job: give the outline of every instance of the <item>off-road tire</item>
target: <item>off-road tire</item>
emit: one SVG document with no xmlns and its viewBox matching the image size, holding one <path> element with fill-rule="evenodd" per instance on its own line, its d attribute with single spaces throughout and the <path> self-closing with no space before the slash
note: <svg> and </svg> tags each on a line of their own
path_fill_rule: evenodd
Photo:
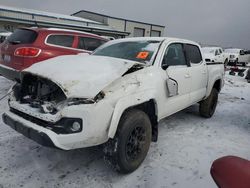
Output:
<svg viewBox="0 0 250 188">
<path fill-rule="evenodd" d="M 218 93 L 219 93 L 217 89 L 213 88 L 208 98 L 200 102 L 199 111 L 201 116 L 207 118 L 208 118 L 212 117 L 215 111 L 217 105 L 218 97 Z"/>
<path fill-rule="evenodd" d="M 151 123 L 149 118 L 145 112 L 136 109 L 132 109 L 125 112 L 122 116 L 120 120 L 116 134 L 114 138 L 109 140 L 104 146 L 104 160 L 111 164 L 114 169 L 120 173 L 126 174 L 132 172 L 138 168 L 144 160 L 148 152 L 151 141 L 152 133 Z"/>
</svg>

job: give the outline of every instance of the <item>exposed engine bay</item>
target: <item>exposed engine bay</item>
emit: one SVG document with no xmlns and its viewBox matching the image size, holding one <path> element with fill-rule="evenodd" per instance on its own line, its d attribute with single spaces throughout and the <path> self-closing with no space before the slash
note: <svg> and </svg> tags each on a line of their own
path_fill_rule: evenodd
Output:
<svg viewBox="0 0 250 188">
<path fill-rule="evenodd" d="M 66 100 L 66 97 L 64 93 L 61 89 L 61 88 L 51 81 L 44 78 L 39 77 L 31 75 L 32 74 L 28 74 L 24 76 L 24 77 L 21 84 L 16 84 L 13 88 L 13 94 L 16 100 L 20 102 L 20 104 L 29 104 L 30 107 L 40 109 L 40 112 L 45 113 L 49 113 L 54 114 L 59 110 L 57 109 L 61 102 Z"/>
</svg>

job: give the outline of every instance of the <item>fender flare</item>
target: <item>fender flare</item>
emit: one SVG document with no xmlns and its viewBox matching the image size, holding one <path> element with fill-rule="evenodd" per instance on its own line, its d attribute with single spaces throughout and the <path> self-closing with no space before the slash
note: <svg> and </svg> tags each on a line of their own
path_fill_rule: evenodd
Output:
<svg viewBox="0 0 250 188">
<path fill-rule="evenodd" d="M 214 85 L 216 81 L 220 80 L 221 88 L 222 88 L 224 83 L 223 82 L 223 78 L 222 77 L 218 75 L 219 76 L 215 77 L 212 81 L 209 82 L 213 84 L 208 85 L 206 96 L 205 98 L 207 98 L 210 94 Z"/>
<path fill-rule="evenodd" d="M 153 99 L 154 101 L 155 97 L 154 92 L 151 90 L 147 90 L 142 92 L 127 96 L 122 98 L 116 103 L 111 120 L 110 126 L 108 132 L 108 138 L 114 138 L 115 135 L 117 130 L 120 119 L 125 110 L 131 107 L 136 106 L 143 103 L 147 102 Z M 156 114 L 158 113 L 157 105 L 156 102 L 155 102 L 155 106 Z"/>
</svg>

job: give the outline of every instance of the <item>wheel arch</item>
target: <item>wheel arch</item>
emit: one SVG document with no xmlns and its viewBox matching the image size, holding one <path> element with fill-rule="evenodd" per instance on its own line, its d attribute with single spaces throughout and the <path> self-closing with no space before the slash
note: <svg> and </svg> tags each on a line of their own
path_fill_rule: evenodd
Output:
<svg viewBox="0 0 250 188">
<path fill-rule="evenodd" d="M 219 79 L 215 81 L 213 87 L 211 88 L 215 88 L 218 92 L 220 92 L 222 87 L 221 84 L 222 86 L 221 79 Z"/>
<path fill-rule="evenodd" d="M 154 97 L 139 95 L 142 97 L 136 96 L 138 97 L 132 97 L 130 96 L 122 99 L 118 101 L 115 107 L 111 120 L 110 126 L 108 132 L 108 137 L 113 139 L 115 135 L 119 124 L 119 122 L 123 114 L 128 110 L 133 109 L 137 109 L 141 110 L 147 114 L 151 122 L 152 128 L 152 141 L 157 141 L 158 131 L 158 106 L 156 101 Z"/>
<path fill-rule="evenodd" d="M 152 128 L 152 141 L 156 142 L 158 138 L 158 117 L 156 109 L 157 109 L 157 105 L 155 99 L 150 99 L 150 100 L 129 108 L 124 111 L 125 113 L 128 110 L 133 109 L 137 109 L 142 111 L 146 113 L 148 116 L 150 120 Z"/>
<path fill-rule="evenodd" d="M 222 78 L 219 76 L 215 78 L 214 81 L 211 81 L 211 84 L 208 85 L 206 96 L 205 98 L 207 98 L 210 94 L 213 88 L 217 89 L 218 91 L 219 92 L 220 92 L 222 88 L 224 83 L 223 78 Z"/>
</svg>

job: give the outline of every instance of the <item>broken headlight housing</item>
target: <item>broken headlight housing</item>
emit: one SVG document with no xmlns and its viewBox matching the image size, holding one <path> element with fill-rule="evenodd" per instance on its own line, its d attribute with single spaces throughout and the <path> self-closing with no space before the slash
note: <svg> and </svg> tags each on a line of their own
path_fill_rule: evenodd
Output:
<svg viewBox="0 0 250 188">
<path fill-rule="evenodd" d="M 70 98 L 72 99 L 68 99 L 67 104 L 69 106 L 75 105 L 86 104 L 91 104 L 95 103 L 94 99 L 79 98 Z"/>
<path fill-rule="evenodd" d="M 105 96 L 104 91 L 103 93 L 102 91 L 98 93 L 93 99 L 91 98 L 74 98 L 68 99 L 67 103 L 69 107 L 70 106 L 74 105 L 87 104 L 92 104 L 96 103 L 104 98 Z"/>
</svg>

